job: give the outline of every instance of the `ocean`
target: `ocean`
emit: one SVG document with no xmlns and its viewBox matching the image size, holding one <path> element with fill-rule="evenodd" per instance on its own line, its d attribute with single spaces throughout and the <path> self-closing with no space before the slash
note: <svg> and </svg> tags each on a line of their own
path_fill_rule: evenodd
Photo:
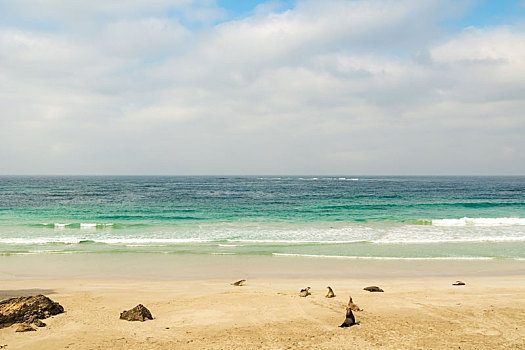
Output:
<svg viewBox="0 0 525 350">
<path fill-rule="evenodd" d="M 362 176 L 166 176 L 0 176 L 0 255 L 38 254 L 111 253 L 298 256 L 342 259 L 396 259 L 417 260 L 480 259 L 525 259 L 525 177 L 446 177 Z"/>
</svg>

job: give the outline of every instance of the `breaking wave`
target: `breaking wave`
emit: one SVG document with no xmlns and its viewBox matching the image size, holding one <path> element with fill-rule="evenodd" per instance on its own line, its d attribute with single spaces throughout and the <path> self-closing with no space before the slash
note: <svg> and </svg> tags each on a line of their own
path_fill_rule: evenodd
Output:
<svg viewBox="0 0 525 350">
<path fill-rule="evenodd" d="M 510 217 L 492 218 L 472 218 L 464 217 L 459 219 L 435 219 L 431 220 L 431 224 L 435 226 L 502 226 L 521 225 L 525 225 L 525 218 L 514 218 Z"/>
<path fill-rule="evenodd" d="M 468 257 L 464 256 L 458 257 L 404 257 L 382 256 L 343 256 L 327 255 L 305 254 L 299 254 L 277 253 L 271 253 L 275 256 L 300 257 L 322 258 L 345 259 L 352 259 L 375 260 L 493 260 L 497 258 L 491 257 Z M 522 260 L 517 258 L 516 260 Z"/>
</svg>

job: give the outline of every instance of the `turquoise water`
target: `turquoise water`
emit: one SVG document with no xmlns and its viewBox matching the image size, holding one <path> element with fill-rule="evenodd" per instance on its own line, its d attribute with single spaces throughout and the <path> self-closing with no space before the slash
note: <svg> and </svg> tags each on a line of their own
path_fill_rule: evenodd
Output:
<svg viewBox="0 0 525 350">
<path fill-rule="evenodd" d="M 15 254 L 129 252 L 183 254 L 298 255 L 341 258 L 412 259 L 525 259 L 525 177 L 327 177 L 156 177 L 150 176 L 60 177 L 2 176 L 0 180 L 0 254 Z"/>
</svg>

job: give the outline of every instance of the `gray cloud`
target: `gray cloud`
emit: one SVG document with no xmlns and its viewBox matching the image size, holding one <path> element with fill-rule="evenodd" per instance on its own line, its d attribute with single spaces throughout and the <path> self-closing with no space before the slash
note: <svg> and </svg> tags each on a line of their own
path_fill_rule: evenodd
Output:
<svg viewBox="0 0 525 350">
<path fill-rule="evenodd" d="M 75 3 L 26 0 L 1 5 L 5 25 L 0 27 L 0 173 L 151 174 L 484 174 L 524 174 L 525 118 L 525 32 L 518 26 L 467 28 L 458 32 L 445 32 L 438 23 L 449 16 L 457 16 L 464 8 L 464 3 L 437 1 L 299 1 L 295 9 L 275 13 L 272 6 L 258 8 L 250 17 L 225 21 L 225 12 L 212 1 L 182 1 L 176 7 L 169 1 L 105 2 L 80 1 Z M 39 17 L 41 29 L 32 21 Z"/>
</svg>

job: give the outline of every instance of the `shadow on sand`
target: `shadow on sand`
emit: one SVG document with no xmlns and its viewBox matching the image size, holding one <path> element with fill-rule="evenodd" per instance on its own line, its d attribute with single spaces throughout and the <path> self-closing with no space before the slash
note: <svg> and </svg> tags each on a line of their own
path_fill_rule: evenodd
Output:
<svg viewBox="0 0 525 350">
<path fill-rule="evenodd" d="M 54 294 L 55 292 L 54 290 L 50 289 L 20 289 L 16 290 L 0 290 L 0 300 L 3 300 L 15 297 L 29 296 L 42 294 L 45 295 Z"/>
</svg>

